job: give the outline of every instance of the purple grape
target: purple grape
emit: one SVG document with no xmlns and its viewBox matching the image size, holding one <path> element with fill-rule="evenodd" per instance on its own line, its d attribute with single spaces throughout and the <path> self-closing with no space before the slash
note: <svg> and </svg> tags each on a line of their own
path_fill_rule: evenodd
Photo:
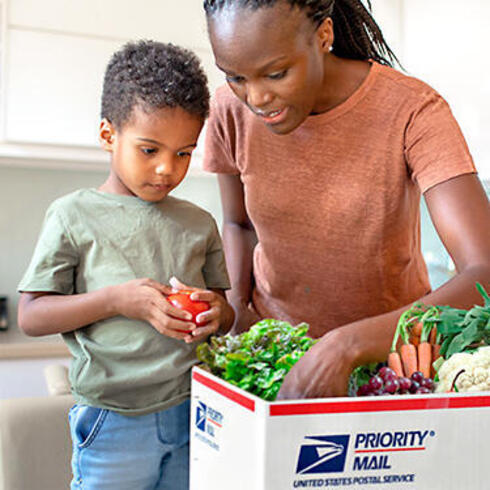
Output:
<svg viewBox="0 0 490 490">
<path fill-rule="evenodd" d="M 417 371 L 413 373 L 412 372 L 411 378 L 412 380 L 417 382 L 420 384 L 421 382 L 424 378 L 423 373 L 419 372 L 421 371 Z"/>
<path fill-rule="evenodd" d="M 374 391 L 378 390 L 383 387 L 383 379 L 379 376 L 376 375 L 369 379 L 369 385 L 372 391 Z"/>
<path fill-rule="evenodd" d="M 412 380 L 411 385 L 409 389 L 409 392 L 413 394 L 414 392 L 415 394 L 420 387 L 420 385 L 418 381 Z"/>
<path fill-rule="evenodd" d="M 366 384 L 360 386 L 357 391 L 357 396 L 367 396 L 371 391 L 370 385 L 366 383 Z"/>
<path fill-rule="evenodd" d="M 400 386 L 398 379 L 394 378 L 390 379 L 385 380 L 385 386 L 384 388 L 386 393 L 392 394 L 396 393 Z"/>
<path fill-rule="evenodd" d="M 434 389 L 434 381 L 430 378 L 425 378 L 420 382 L 421 387 L 424 387 L 427 388 L 431 393 Z"/>
<path fill-rule="evenodd" d="M 431 393 L 431 392 L 428 387 L 421 386 L 416 390 L 416 394 L 424 394 Z"/>
<path fill-rule="evenodd" d="M 410 389 L 412 382 L 409 378 L 405 377 L 401 377 L 398 381 L 399 381 L 399 388 L 401 392 L 406 392 Z"/>
<path fill-rule="evenodd" d="M 385 381 L 389 380 L 387 379 L 392 379 L 397 377 L 396 374 L 391 368 L 387 367 L 383 367 L 379 370 L 378 375 Z"/>
</svg>

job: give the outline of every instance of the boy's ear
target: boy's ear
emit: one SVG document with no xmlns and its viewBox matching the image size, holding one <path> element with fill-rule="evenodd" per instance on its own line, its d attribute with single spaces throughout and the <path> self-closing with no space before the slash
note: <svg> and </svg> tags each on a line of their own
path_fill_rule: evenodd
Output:
<svg viewBox="0 0 490 490">
<path fill-rule="evenodd" d="M 113 150 L 113 146 L 115 139 L 115 130 L 111 122 L 105 118 L 101 120 L 99 128 L 99 140 L 101 144 L 103 150 L 111 152 Z"/>
<path fill-rule="evenodd" d="M 324 52 L 329 52 L 332 50 L 332 46 L 334 41 L 334 32 L 332 19 L 328 16 L 317 29 L 317 39 L 320 45 L 321 50 Z"/>
</svg>

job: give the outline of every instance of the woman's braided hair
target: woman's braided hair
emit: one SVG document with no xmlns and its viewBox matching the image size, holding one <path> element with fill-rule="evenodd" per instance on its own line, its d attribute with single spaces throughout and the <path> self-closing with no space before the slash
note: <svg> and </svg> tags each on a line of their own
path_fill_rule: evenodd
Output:
<svg viewBox="0 0 490 490">
<path fill-rule="evenodd" d="M 226 7 L 234 6 L 256 10 L 263 7 L 271 7 L 279 1 L 286 1 L 292 6 L 305 10 L 307 15 L 317 27 L 328 17 L 332 18 L 334 26 L 334 32 L 335 38 L 332 50 L 334 54 L 340 57 L 359 60 L 373 60 L 385 65 L 392 66 L 396 63 L 400 64 L 396 56 L 386 42 L 380 29 L 370 13 L 371 7 L 371 1 L 367 0 L 367 7 L 359 0 L 204 0 L 204 8 L 208 17 L 209 17 Z"/>
</svg>

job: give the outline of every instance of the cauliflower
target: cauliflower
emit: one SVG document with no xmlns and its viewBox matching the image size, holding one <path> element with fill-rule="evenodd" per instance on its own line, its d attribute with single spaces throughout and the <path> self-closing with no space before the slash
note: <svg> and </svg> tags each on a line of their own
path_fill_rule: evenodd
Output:
<svg viewBox="0 0 490 490">
<path fill-rule="evenodd" d="M 456 353 L 443 363 L 438 372 L 439 381 L 436 387 L 436 392 L 447 392 L 451 390 L 454 380 L 457 376 L 456 385 L 458 392 L 473 392 L 490 391 L 490 345 L 479 349 L 474 354 L 466 353 Z M 462 373 L 458 376 L 461 371 Z"/>
</svg>

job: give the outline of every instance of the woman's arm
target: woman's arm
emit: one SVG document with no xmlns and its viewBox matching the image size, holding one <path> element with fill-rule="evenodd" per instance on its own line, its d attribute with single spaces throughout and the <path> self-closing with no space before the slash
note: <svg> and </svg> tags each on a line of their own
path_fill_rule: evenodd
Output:
<svg viewBox="0 0 490 490">
<path fill-rule="evenodd" d="M 420 299 L 423 303 L 437 305 L 448 305 L 467 309 L 482 300 L 475 287 L 475 283 L 480 282 L 488 291 L 490 287 L 490 208 L 488 199 L 482 186 L 476 175 L 468 174 L 450 180 L 433 187 L 424 194 L 432 220 L 439 235 L 455 264 L 457 275 L 438 289 Z M 295 399 L 346 395 L 348 378 L 353 368 L 366 363 L 386 360 L 396 325 L 400 314 L 411 305 L 404 305 L 402 308 L 382 315 L 361 320 L 344 326 L 327 333 L 295 366 L 287 376 L 279 394 L 279 399 Z"/>
<path fill-rule="evenodd" d="M 120 315 L 149 322 L 158 332 L 171 337 L 180 339 L 193 338 L 188 335 L 177 330 L 193 330 L 197 327 L 192 323 L 186 323 L 184 319 L 190 319 L 191 315 L 173 306 L 165 299 L 164 294 L 170 294 L 172 289 L 150 279 L 138 279 L 118 285 L 111 286 L 87 293 L 70 295 L 64 295 L 45 292 L 23 292 L 19 301 L 18 314 L 18 325 L 28 336 L 40 336 L 68 332 L 114 316 Z"/>
<path fill-rule="evenodd" d="M 231 288 L 227 293 L 227 299 L 235 311 L 235 320 L 231 333 L 236 334 L 245 330 L 258 319 L 247 307 L 252 298 L 253 280 L 253 251 L 257 241 L 256 234 L 245 207 L 243 185 L 238 175 L 220 174 L 218 178 L 220 189 L 223 212 L 223 242 L 227 266 L 231 284 Z"/>
</svg>

